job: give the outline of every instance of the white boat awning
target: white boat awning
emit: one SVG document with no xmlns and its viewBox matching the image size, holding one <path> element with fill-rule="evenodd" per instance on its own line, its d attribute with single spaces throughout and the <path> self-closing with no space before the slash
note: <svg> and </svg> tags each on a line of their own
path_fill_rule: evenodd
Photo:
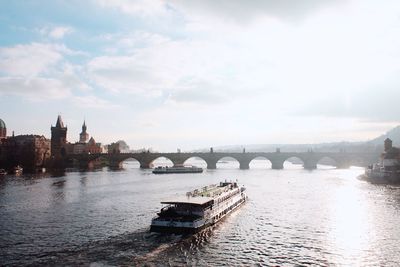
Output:
<svg viewBox="0 0 400 267">
<path fill-rule="evenodd" d="M 161 201 L 161 204 L 184 204 L 199 205 L 203 205 L 213 200 L 213 198 L 209 197 L 204 197 L 198 196 L 194 197 L 180 196 L 176 196 L 178 197 L 174 197 Z"/>
</svg>

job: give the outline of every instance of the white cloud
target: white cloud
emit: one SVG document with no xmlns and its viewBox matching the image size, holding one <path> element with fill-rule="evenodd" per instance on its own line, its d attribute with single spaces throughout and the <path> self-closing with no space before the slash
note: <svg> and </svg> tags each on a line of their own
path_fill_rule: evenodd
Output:
<svg viewBox="0 0 400 267">
<path fill-rule="evenodd" d="M 94 95 L 87 95 L 85 96 L 73 96 L 72 100 L 74 104 L 80 107 L 86 108 L 105 109 L 114 109 L 119 107 L 119 106 L 108 101 L 100 98 Z"/>
<path fill-rule="evenodd" d="M 146 42 L 147 46 L 137 46 L 136 35 L 131 42 L 125 36 L 125 41 L 132 44 L 132 47 L 126 47 L 128 52 L 122 56 L 102 56 L 92 59 L 88 64 L 88 74 L 94 82 L 103 87 L 114 92 L 131 93 L 152 96 L 169 95 L 171 100 L 179 102 L 205 102 L 213 103 L 228 99 L 235 95 L 240 95 L 243 88 L 247 87 L 247 93 L 253 91 L 252 86 L 260 86 L 253 77 L 264 74 L 255 71 L 252 75 L 245 76 L 240 73 L 247 66 L 254 64 L 249 61 L 255 58 L 246 58 L 247 55 L 238 55 L 236 48 L 231 47 L 227 44 L 210 41 L 184 39 L 180 40 L 173 40 L 163 37 L 151 38 L 151 42 Z M 142 33 L 141 36 L 149 36 Z"/>
<path fill-rule="evenodd" d="M 212 16 L 241 22 L 251 20 L 259 16 L 271 16 L 289 19 L 294 19 L 301 18 L 314 11 L 322 7 L 333 5 L 347 1 L 345 0 L 299 0 L 295 1 L 289 0 L 282 0 L 278 1 L 272 0 L 257 0 L 249 2 L 240 0 L 221 0 L 217 1 L 213 0 L 198 1 L 176 0 L 169 1 L 163 0 L 116 0 L 112 1 L 102 0 L 94 0 L 97 4 L 104 8 L 115 8 L 124 13 L 141 17 L 156 17 L 170 15 L 179 11 L 188 20 L 208 18 Z"/>
<path fill-rule="evenodd" d="M 33 44 L 18 45 L 11 47 L 4 47 L 0 48 L 0 72 L 1 82 L 0 93 L 5 94 L 10 94 L 27 97 L 29 99 L 34 100 L 64 98 L 71 96 L 71 92 L 75 90 L 82 91 L 89 91 L 93 90 L 90 85 L 79 76 L 77 72 L 82 72 L 82 67 L 68 63 L 66 56 L 71 55 L 76 55 L 81 53 L 68 49 L 65 45 L 54 44 L 32 43 Z"/>
<path fill-rule="evenodd" d="M 58 99 L 65 98 L 71 96 L 71 92 L 69 88 L 64 85 L 61 81 L 55 79 L 47 78 L 41 78 L 37 77 L 30 79 L 18 78 L 4 77 L 0 77 L 0 95 L 4 94 L 22 96 L 34 101 L 39 101 L 53 99 Z"/>
<path fill-rule="evenodd" d="M 156 16 L 163 15 L 167 13 L 166 9 L 167 5 L 166 1 L 160 0 L 150 0 L 152 1 L 144 0 L 115 0 L 111 1 L 103 0 L 95 0 L 101 7 L 108 8 L 115 8 L 120 10 L 125 13 L 139 16 L 143 17 Z"/>
<path fill-rule="evenodd" d="M 322 7 L 336 5 L 345 2 L 345 0 L 278 0 L 254 0 L 250 2 L 239 0 L 222 0 L 218 1 L 212 0 L 196 1 L 176 0 L 172 0 L 171 3 L 175 8 L 182 11 L 191 20 L 202 20 L 208 17 L 216 17 L 220 19 L 228 20 L 241 23 L 250 21 L 264 16 L 275 17 L 292 20 L 302 18 L 317 10 Z"/>
<path fill-rule="evenodd" d="M 82 56 L 84 53 L 72 50 L 61 44 L 39 43 L 32 43 L 30 44 L 21 44 L 10 47 L 0 47 L 0 74 L 11 76 L 26 77 L 32 77 L 40 75 L 47 75 L 52 72 L 56 71 L 58 66 L 65 61 L 65 56 L 74 55 Z"/>
<path fill-rule="evenodd" d="M 11 47 L 6 47 L 0 48 L 0 71 L 6 75 L 32 77 L 47 72 L 50 68 L 54 66 L 63 59 L 63 53 L 67 51 L 64 46 L 48 44 L 34 43 L 26 45 L 18 45 Z"/>
<path fill-rule="evenodd" d="M 89 92 L 94 90 L 94 88 L 87 83 L 81 76 L 84 76 L 84 70 L 81 66 L 69 64 L 70 63 L 67 63 L 63 64 L 62 69 L 53 76 L 55 77 L 64 83 L 66 87 L 79 91 L 84 92 Z"/>
<path fill-rule="evenodd" d="M 230 2 L 185 2 L 173 1 L 168 3 L 182 12 L 187 20 L 182 30 L 184 37 L 177 38 L 161 36 L 160 41 L 147 41 L 151 33 L 109 35 L 110 48 L 115 48 L 114 53 L 93 59 L 88 66 L 88 74 L 94 82 L 119 93 L 134 93 L 141 97 L 148 95 L 163 96 L 165 101 L 154 111 L 141 113 L 142 122 L 151 121 L 155 126 L 144 135 L 161 132 L 171 136 L 188 128 L 197 133 L 207 133 L 211 139 L 221 143 L 270 142 L 316 142 L 348 139 L 361 140 L 373 137 L 375 132 L 364 130 L 373 120 L 381 122 L 386 127 L 398 118 L 395 89 L 400 87 L 400 80 L 393 79 L 400 71 L 399 35 L 398 2 L 392 1 L 387 5 L 380 5 L 370 1 L 341 1 L 340 5 L 335 6 L 333 1 L 327 1 L 320 5 L 310 0 L 299 8 L 295 4 L 285 7 L 289 2 L 285 1 L 245 3 L 236 1 Z M 206 126 L 194 126 L 189 123 L 195 121 L 208 121 Z M 186 143 L 197 142 L 195 135 Z M 233 132 L 232 136 L 223 136 L 226 131 Z M 289 18 L 303 18 L 294 21 Z"/>
<path fill-rule="evenodd" d="M 66 35 L 71 33 L 75 30 L 71 27 L 67 26 L 56 26 L 54 27 L 44 27 L 38 30 L 41 35 L 49 37 L 53 39 L 63 39 L 65 36 Z"/>
</svg>

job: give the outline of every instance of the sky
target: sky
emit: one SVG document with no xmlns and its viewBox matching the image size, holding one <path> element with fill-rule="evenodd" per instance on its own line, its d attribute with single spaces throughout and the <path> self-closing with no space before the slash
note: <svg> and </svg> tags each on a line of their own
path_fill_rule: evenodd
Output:
<svg viewBox="0 0 400 267">
<path fill-rule="evenodd" d="M 86 120 L 88 132 L 98 142 L 105 144 L 122 139 L 133 149 L 150 148 L 160 151 L 188 150 L 221 145 L 313 143 L 341 141 L 362 141 L 374 138 L 400 124 L 400 2 L 395 0 L 378 1 L 374 0 L 256 0 L 252 1 L 226 0 L 189 1 L 185 0 L 86 0 L 38 0 L 14 1 L 0 0 L 0 118 L 4 120 L 9 134 L 39 134 L 50 138 L 50 129 L 60 114 L 68 128 L 68 142 L 78 141 L 82 123 Z"/>
</svg>

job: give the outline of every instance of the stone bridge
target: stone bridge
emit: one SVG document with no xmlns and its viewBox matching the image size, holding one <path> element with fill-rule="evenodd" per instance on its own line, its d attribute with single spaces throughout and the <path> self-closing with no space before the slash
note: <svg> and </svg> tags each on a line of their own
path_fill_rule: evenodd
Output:
<svg viewBox="0 0 400 267">
<path fill-rule="evenodd" d="M 218 161 L 224 158 L 229 157 L 238 161 L 240 165 L 240 169 L 249 169 L 249 165 L 252 160 L 258 158 L 263 158 L 269 160 L 272 165 L 272 169 L 283 169 L 285 161 L 294 157 L 302 160 L 304 169 L 316 169 L 319 161 L 324 158 L 329 158 L 333 160 L 337 168 L 347 168 L 351 166 L 367 166 L 378 161 L 380 155 L 376 153 L 365 153 L 329 152 L 325 153 L 321 152 L 278 152 L 247 152 L 240 153 L 218 152 L 179 153 L 129 153 L 75 154 L 67 155 L 68 159 L 77 161 L 81 168 L 86 168 L 90 166 L 91 162 L 102 159 L 107 160 L 110 167 L 117 168 L 122 168 L 122 162 L 128 159 L 134 159 L 139 162 L 141 168 L 151 168 L 153 161 L 159 158 L 164 157 L 172 161 L 174 165 L 184 164 L 189 158 L 199 158 L 204 160 L 207 164 L 207 169 L 216 169 Z"/>
</svg>

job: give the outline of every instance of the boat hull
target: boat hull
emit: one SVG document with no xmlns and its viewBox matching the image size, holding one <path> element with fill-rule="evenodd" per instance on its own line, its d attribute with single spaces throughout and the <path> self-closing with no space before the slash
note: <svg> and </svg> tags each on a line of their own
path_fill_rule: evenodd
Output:
<svg viewBox="0 0 400 267">
<path fill-rule="evenodd" d="M 220 216 L 216 219 L 212 220 L 211 222 L 205 223 L 197 227 L 182 227 L 178 225 L 173 223 L 168 225 L 157 225 L 152 223 L 150 227 L 150 232 L 168 233 L 181 234 L 193 234 L 201 231 L 211 226 L 216 224 L 220 221 L 225 217 L 243 205 L 247 201 L 247 197 L 245 194 L 237 204 L 232 206 L 228 209 L 227 208 L 227 212 Z"/>
<path fill-rule="evenodd" d="M 193 234 L 199 232 L 208 227 L 212 225 L 210 224 L 206 224 L 208 225 L 204 225 L 197 228 L 179 227 L 162 226 L 156 225 L 151 225 L 150 230 L 150 232 L 166 233 L 171 234 Z"/>
<path fill-rule="evenodd" d="M 152 171 L 154 172 L 152 173 L 157 174 L 164 174 L 181 173 L 202 173 L 203 171 L 203 169 L 194 169 L 178 170 L 166 169 L 158 170 L 156 169 Z"/>
</svg>

